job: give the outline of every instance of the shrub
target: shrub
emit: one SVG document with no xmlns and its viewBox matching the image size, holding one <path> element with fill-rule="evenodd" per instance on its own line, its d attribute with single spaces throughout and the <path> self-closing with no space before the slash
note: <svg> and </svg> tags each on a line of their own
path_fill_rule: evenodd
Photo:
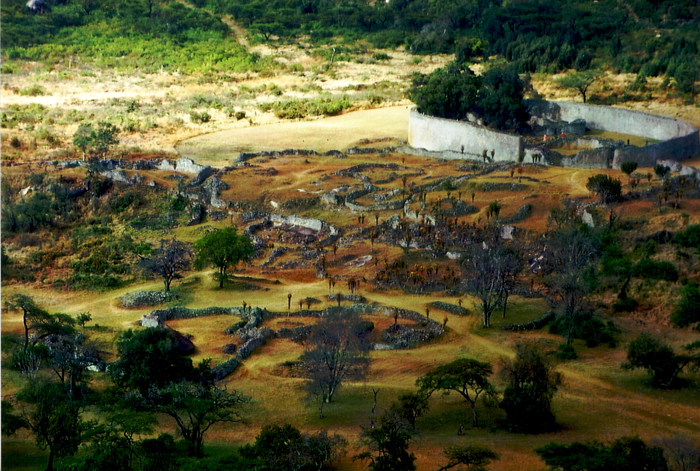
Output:
<svg viewBox="0 0 700 471">
<path fill-rule="evenodd" d="M 670 167 L 660 164 L 656 164 L 653 169 L 655 173 L 659 178 L 663 179 L 670 171 Z"/>
<path fill-rule="evenodd" d="M 686 286 L 683 290 L 681 299 L 671 317 L 672 322 L 679 327 L 684 327 L 691 324 L 700 322 L 700 291 L 697 284 L 691 283 Z"/>
<path fill-rule="evenodd" d="M 559 345 L 558 348 L 559 351 L 555 354 L 557 358 L 563 360 L 574 360 L 578 358 L 578 354 L 573 346 L 564 343 Z"/>
<path fill-rule="evenodd" d="M 673 242 L 684 247 L 700 249 L 700 224 L 697 224 L 688 226 L 685 230 L 677 232 L 674 236 Z"/>
<path fill-rule="evenodd" d="M 595 347 L 602 343 L 608 343 L 609 346 L 615 346 L 616 342 L 615 336 L 619 331 L 612 321 L 604 322 L 599 318 L 588 312 L 578 312 L 573 316 L 574 328 L 571 337 L 576 339 L 585 340 L 587 347 Z M 568 331 L 570 319 L 565 315 L 560 315 L 550 326 L 550 333 L 561 335 L 565 335 Z"/>
<path fill-rule="evenodd" d="M 635 299 L 628 297 L 623 299 L 619 299 L 615 301 L 612 307 L 614 312 L 618 313 L 621 312 L 632 312 L 636 310 L 639 304 Z"/>
<path fill-rule="evenodd" d="M 621 196 L 622 192 L 620 181 L 604 174 L 598 174 L 592 177 L 589 177 L 586 187 L 589 191 L 598 194 L 601 202 L 605 204 L 613 201 L 617 201 Z"/>
<path fill-rule="evenodd" d="M 210 114 L 205 111 L 201 112 L 191 111 L 189 114 L 191 122 L 199 124 L 210 122 L 211 118 Z"/>
<path fill-rule="evenodd" d="M 674 265 L 667 261 L 656 261 L 649 259 L 643 259 L 636 264 L 633 269 L 633 276 L 643 279 L 662 280 L 674 282 L 677 281 L 679 276 L 678 271 Z"/>
<path fill-rule="evenodd" d="M 49 94 L 46 91 L 43 86 L 37 84 L 33 85 L 33 86 L 19 90 L 19 94 L 23 96 L 44 96 Z"/>
</svg>

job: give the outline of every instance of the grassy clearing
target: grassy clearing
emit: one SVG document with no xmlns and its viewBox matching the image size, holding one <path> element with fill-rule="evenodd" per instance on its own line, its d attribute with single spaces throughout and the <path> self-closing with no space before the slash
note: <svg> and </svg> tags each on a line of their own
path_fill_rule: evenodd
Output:
<svg viewBox="0 0 700 471">
<path fill-rule="evenodd" d="M 230 130 L 205 135 L 179 143 L 177 147 L 178 152 L 197 161 L 218 167 L 227 165 L 230 160 L 236 158 L 239 152 L 256 152 L 266 150 L 307 149 L 323 152 L 331 150 L 343 150 L 351 146 L 361 138 L 372 139 L 388 137 L 407 139 L 409 106 L 396 106 L 371 110 L 363 110 L 328 118 L 319 119 L 308 122 L 300 122 L 282 123 Z"/>
</svg>

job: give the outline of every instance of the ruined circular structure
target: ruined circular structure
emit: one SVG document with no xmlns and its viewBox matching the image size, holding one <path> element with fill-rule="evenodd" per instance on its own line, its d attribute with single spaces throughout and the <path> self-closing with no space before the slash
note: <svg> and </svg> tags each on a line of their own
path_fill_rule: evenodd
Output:
<svg viewBox="0 0 700 471">
<path fill-rule="evenodd" d="M 623 162 L 634 161 L 643 167 L 653 166 L 659 160 L 683 160 L 700 154 L 700 138 L 697 128 L 683 121 L 627 109 L 568 102 L 556 102 L 541 100 L 527 100 L 526 105 L 531 116 L 530 123 L 536 131 L 554 137 L 562 133 L 575 136 L 584 134 L 587 128 L 649 138 L 659 142 L 639 147 L 620 141 L 612 143 L 600 142 L 580 143 L 580 147 L 590 147 L 574 155 L 562 156 L 548 150 L 544 142 L 540 145 L 526 142 L 521 135 L 493 130 L 472 122 L 451 120 L 423 115 L 416 110 L 412 110 L 409 118 L 408 141 L 410 146 L 432 152 L 441 152 L 443 157 L 456 159 L 481 158 L 484 151 L 489 151 L 495 161 L 518 161 L 533 155 L 542 155 L 546 163 L 557 165 L 591 168 L 619 168 Z"/>
</svg>

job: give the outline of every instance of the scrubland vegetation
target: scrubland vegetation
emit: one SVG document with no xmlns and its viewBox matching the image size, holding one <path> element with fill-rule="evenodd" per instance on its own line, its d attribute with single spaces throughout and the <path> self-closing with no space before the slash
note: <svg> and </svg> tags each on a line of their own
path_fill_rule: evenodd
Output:
<svg viewBox="0 0 700 471">
<path fill-rule="evenodd" d="M 460 119 L 474 113 L 490 127 L 525 128 L 522 97 L 565 97 L 597 104 L 619 104 L 699 122 L 697 96 L 700 11 L 693 1 L 514 2 L 489 1 L 340 3 L 283 1 L 198 0 L 190 2 L 46 0 L 31 11 L 23 0 L 3 3 L 2 212 L 2 468 L 10 470 L 200 470 L 237 469 L 442 470 L 694 470 L 700 465 L 700 336 L 700 193 L 698 177 L 661 164 L 653 168 L 567 169 L 533 162 L 451 161 L 415 155 L 404 148 L 405 131 L 381 133 L 405 119 L 409 99 L 430 114 Z M 218 130 L 231 132 L 204 146 L 187 138 Z M 196 162 L 177 162 L 176 148 Z M 366 109 L 383 108 L 379 122 Z M 700 167 L 697 157 L 682 165 Z M 237 163 L 238 152 L 252 152 Z"/>
</svg>

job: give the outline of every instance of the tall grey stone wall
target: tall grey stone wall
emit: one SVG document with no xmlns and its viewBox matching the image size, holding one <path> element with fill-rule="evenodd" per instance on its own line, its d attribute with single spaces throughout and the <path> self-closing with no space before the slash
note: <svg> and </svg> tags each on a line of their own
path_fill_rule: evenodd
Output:
<svg viewBox="0 0 700 471">
<path fill-rule="evenodd" d="M 481 158 L 484 149 L 488 150 L 490 158 L 491 151 L 495 149 L 494 160 L 499 161 L 516 161 L 523 149 L 523 142 L 521 136 L 499 132 L 467 122 L 426 116 L 413 109 L 410 114 L 409 118 L 408 141 L 410 146 L 431 151 L 453 151 L 444 155 L 459 158 Z M 464 152 L 462 155 L 462 146 L 464 146 Z"/>
<path fill-rule="evenodd" d="M 650 138 L 664 142 L 642 147 L 626 147 L 615 149 L 612 165 L 613 168 L 619 168 L 621 164 L 627 161 L 636 161 L 640 167 L 654 166 L 657 160 L 683 160 L 700 154 L 700 139 L 698 129 L 687 123 L 676 119 L 654 115 L 628 109 L 568 102 L 552 102 L 541 100 L 527 100 L 527 106 L 531 115 L 556 121 L 560 120 L 571 121 L 578 119 L 584 119 L 590 128 Z"/>
<path fill-rule="evenodd" d="M 674 160 L 678 161 L 693 157 L 700 153 L 700 142 L 697 129 L 695 132 L 682 136 L 674 138 L 655 144 L 643 147 L 627 147 L 616 149 L 611 167 L 619 169 L 624 162 L 632 161 L 637 162 L 638 166 L 643 167 L 652 167 L 660 160 Z"/>
</svg>

